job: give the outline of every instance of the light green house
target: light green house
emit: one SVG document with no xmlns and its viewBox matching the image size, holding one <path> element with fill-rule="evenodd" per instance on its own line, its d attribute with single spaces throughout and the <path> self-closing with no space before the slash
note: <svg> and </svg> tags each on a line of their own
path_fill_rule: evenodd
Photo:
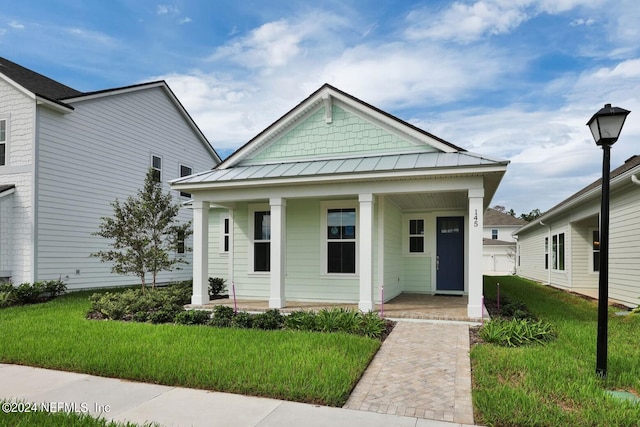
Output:
<svg viewBox="0 0 640 427">
<path fill-rule="evenodd" d="M 268 300 L 271 308 L 283 308 L 290 301 L 357 302 L 362 311 L 371 311 L 384 295 L 385 302 L 402 293 L 468 295 L 468 317 L 480 318 L 482 314 L 483 213 L 489 204 L 509 164 L 471 153 L 405 122 L 325 83 L 319 89 L 213 169 L 173 181 L 171 188 L 192 194 L 194 220 L 193 305 L 209 302 L 208 277 L 221 277 L 234 284 L 237 298 Z"/>
</svg>

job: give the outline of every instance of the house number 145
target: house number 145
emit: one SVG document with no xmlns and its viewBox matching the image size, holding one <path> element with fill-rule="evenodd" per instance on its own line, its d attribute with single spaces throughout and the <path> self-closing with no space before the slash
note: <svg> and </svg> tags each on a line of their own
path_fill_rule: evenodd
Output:
<svg viewBox="0 0 640 427">
<path fill-rule="evenodd" d="M 478 212 L 476 208 L 474 211 L 474 218 L 473 216 L 474 222 L 474 227 L 478 227 L 479 223 L 478 222 Z"/>
</svg>

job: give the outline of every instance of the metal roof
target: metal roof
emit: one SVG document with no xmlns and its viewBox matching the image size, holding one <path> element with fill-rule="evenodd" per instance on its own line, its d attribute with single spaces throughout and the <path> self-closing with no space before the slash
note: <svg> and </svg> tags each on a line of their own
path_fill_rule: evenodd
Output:
<svg viewBox="0 0 640 427">
<path fill-rule="evenodd" d="M 352 174 L 372 172 L 384 172 L 410 170 L 421 170 L 463 167 L 507 165 L 508 161 L 493 160 L 473 153 L 465 152 L 444 153 L 440 152 L 417 153 L 352 157 L 340 159 L 308 160 L 302 161 L 247 165 L 223 169 L 214 169 L 172 181 L 173 184 L 189 184 L 246 180 L 255 180 L 269 178 L 285 178 L 339 174 Z"/>
</svg>

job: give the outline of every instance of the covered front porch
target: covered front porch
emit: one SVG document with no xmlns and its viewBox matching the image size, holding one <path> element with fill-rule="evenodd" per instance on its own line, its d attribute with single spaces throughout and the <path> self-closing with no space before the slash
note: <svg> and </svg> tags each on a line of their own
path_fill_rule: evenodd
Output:
<svg viewBox="0 0 640 427">
<path fill-rule="evenodd" d="M 455 321 L 478 322 L 483 320 L 478 317 L 469 317 L 467 312 L 468 300 L 468 295 L 455 296 L 449 295 L 431 295 L 403 293 L 383 304 L 376 303 L 373 309 L 386 318 L 395 319 L 414 319 L 448 321 Z M 239 312 L 264 312 L 270 309 L 268 300 L 257 300 L 239 299 L 234 302 L 233 298 L 215 299 L 203 305 L 189 305 L 188 308 L 207 309 L 213 309 L 217 306 L 225 306 L 234 308 Z M 316 312 L 323 309 L 340 308 L 358 310 L 358 303 L 343 303 L 287 301 L 287 306 L 278 310 L 283 313 L 290 313 L 296 311 L 312 311 Z M 482 310 L 486 313 L 482 317 L 487 317 L 486 310 Z"/>
</svg>

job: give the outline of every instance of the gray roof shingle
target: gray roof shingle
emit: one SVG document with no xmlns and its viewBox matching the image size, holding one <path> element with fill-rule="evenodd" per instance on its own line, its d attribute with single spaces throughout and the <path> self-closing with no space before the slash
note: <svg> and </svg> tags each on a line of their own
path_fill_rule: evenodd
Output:
<svg viewBox="0 0 640 427">
<path fill-rule="evenodd" d="M 26 89 L 38 95 L 51 100 L 58 100 L 69 97 L 81 95 L 81 92 L 31 70 L 17 64 L 0 56 L 0 72 Z"/>
</svg>

